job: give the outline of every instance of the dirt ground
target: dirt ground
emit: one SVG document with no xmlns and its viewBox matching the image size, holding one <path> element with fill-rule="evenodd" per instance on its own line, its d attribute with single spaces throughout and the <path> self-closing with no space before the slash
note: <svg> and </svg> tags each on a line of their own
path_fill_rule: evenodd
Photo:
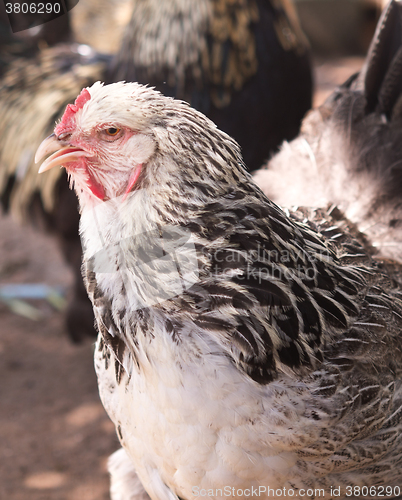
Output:
<svg viewBox="0 0 402 500">
<path fill-rule="evenodd" d="M 119 447 L 114 428 L 99 402 L 92 358 L 93 341 L 78 346 L 69 343 L 63 322 L 63 313 L 54 309 L 45 299 L 33 303 L 40 313 L 36 319 L 29 319 L 11 311 L 7 304 L 0 302 L 0 500 L 107 500 L 109 484 L 106 468 L 107 457 Z M 7 217 L 0 216 L 0 283 L 45 283 L 68 288 L 71 278 L 53 239 L 26 227 L 21 227 Z M 316 73 L 317 89 L 314 103 L 319 104 L 335 86 L 361 67 L 362 59 L 351 59 L 317 65 Z"/>
<path fill-rule="evenodd" d="M 68 340 L 64 326 L 63 314 L 54 309 L 44 300 L 31 302 L 40 312 L 42 317 L 36 320 L 26 318 L 11 312 L 6 303 L 0 303 L 0 498 L 10 500 L 108 500 L 108 478 L 106 463 L 108 455 L 119 447 L 113 426 L 106 415 L 98 398 L 96 379 L 93 367 L 93 342 L 89 341 L 83 345 L 74 345 Z M 26 227 L 21 228 L 8 218 L 2 217 L 0 221 L 0 283 L 44 283 L 68 287 L 71 277 L 61 258 L 55 241 Z"/>
</svg>

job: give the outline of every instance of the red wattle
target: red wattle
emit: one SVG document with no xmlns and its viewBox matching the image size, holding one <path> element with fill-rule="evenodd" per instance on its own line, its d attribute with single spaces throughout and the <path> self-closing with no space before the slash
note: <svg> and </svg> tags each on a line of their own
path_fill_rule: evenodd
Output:
<svg viewBox="0 0 402 500">
<path fill-rule="evenodd" d="M 126 190 L 123 196 L 122 201 L 124 201 L 127 197 L 129 193 L 137 181 L 139 176 L 141 172 L 142 164 L 138 164 L 136 168 L 130 177 L 129 180 Z"/>
<path fill-rule="evenodd" d="M 99 183 L 95 178 L 88 167 L 87 158 L 82 157 L 74 161 L 70 162 L 64 165 L 66 168 L 67 172 L 71 173 L 74 178 L 74 171 L 78 173 L 79 170 L 81 173 L 84 171 L 86 175 L 85 181 L 88 187 L 92 194 L 102 201 L 104 200 L 105 196 L 105 190 L 102 184 Z"/>
</svg>

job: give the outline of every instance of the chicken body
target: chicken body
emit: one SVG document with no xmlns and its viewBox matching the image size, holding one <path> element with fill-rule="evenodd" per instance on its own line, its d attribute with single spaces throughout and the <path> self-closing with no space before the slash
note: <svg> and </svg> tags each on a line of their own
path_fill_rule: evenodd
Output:
<svg viewBox="0 0 402 500">
<path fill-rule="evenodd" d="M 84 252 L 83 272 L 99 330 L 95 361 L 102 402 L 115 424 L 123 449 L 111 458 L 112 500 L 150 497 L 154 499 L 194 498 L 205 489 L 211 498 L 220 498 L 225 487 L 234 488 L 233 498 L 243 496 L 237 490 L 267 487 L 261 497 L 279 498 L 284 488 L 296 498 L 333 497 L 331 487 L 339 487 L 339 498 L 348 498 L 351 488 L 391 486 L 393 498 L 397 497 L 402 468 L 402 348 L 401 342 L 402 312 L 401 290 L 381 261 L 372 260 L 347 229 L 337 229 L 324 212 L 311 210 L 288 215 L 266 198 L 244 169 L 238 145 L 201 114 L 186 105 L 140 85 L 121 83 L 105 86 L 98 83 L 82 92 L 73 106 L 68 107 L 53 136 L 44 141 L 37 153 L 38 158 L 54 152 L 42 165 L 41 171 L 63 164 L 73 181 L 81 206 L 80 228 Z"/>
</svg>

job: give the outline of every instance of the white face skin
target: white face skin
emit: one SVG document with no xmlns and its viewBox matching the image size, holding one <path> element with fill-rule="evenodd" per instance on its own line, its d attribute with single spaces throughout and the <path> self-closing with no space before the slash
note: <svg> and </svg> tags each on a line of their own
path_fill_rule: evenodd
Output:
<svg viewBox="0 0 402 500">
<path fill-rule="evenodd" d="M 125 197 L 134 187 L 141 172 L 142 166 L 154 153 L 156 145 L 153 135 L 145 129 L 140 132 L 144 127 L 144 119 L 137 120 L 139 126 L 134 129 L 122 123 L 126 118 L 123 113 L 119 122 L 119 116 L 112 121 L 105 121 L 104 107 L 99 105 L 102 100 L 106 100 L 102 94 L 104 89 L 100 84 L 95 84 L 91 89 L 91 95 L 85 88 L 76 101 L 76 105 L 68 105 L 60 123 L 55 127 L 55 132 L 40 145 L 35 160 L 39 160 L 47 154 L 56 150 L 41 166 L 40 173 L 57 165 L 64 166 L 74 182 L 75 188 L 80 200 L 81 206 L 95 205 L 100 202 L 120 196 Z M 136 125 L 135 114 L 131 109 L 130 123 Z M 103 117 L 102 121 L 98 119 L 98 115 Z"/>
</svg>

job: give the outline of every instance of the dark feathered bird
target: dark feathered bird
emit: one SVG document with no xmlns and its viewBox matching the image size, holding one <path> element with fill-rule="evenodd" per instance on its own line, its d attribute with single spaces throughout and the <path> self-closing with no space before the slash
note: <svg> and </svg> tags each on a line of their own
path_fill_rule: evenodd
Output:
<svg viewBox="0 0 402 500">
<path fill-rule="evenodd" d="M 321 107 L 309 113 L 303 122 L 301 134 L 293 142 L 283 144 L 280 153 L 272 158 L 264 169 L 260 170 L 254 178 L 268 196 L 283 206 L 299 205 L 316 206 L 336 205 L 366 235 L 381 256 L 396 258 L 402 262 L 402 5 L 400 1 L 393 0 L 384 11 L 380 20 L 364 66 L 360 74 L 352 77 L 332 94 Z"/>
<path fill-rule="evenodd" d="M 291 140 L 298 133 L 301 120 L 311 106 L 312 88 L 311 66 L 307 42 L 301 30 L 291 0 L 199 0 L 191 2 L 184 0 L 139 0 L 134 3 L 132 18 L 123 40 L 122 47 L 116 57 L 110 82 L 122 80 L 150 84 L 166 95 L 184 100 L 213 120 L 219 127 L 239 142 L 247 166 L 251 171 L 259 168 L 284 139 Z"/>
<path fill-rule="evenodd" d="M 385 484 L 394 498 L 399 497 L 402 472 L 402 293 L 380 260 L 373 260 L 346 227 L 339 230 L 324 212 L 304 211 L 287 215 L 261 192 L 244 168 L 239 146 L 202 114 L 186 105 L 136 83 L 102 86 L 99 82 L 82 92 L 72 107 L 68 107 L 53 136 L 45 140 L 37 152 L 38 159 L 52 152 L 40 171 L 64 164 L 80 200 L 85 284 L 93 304 L 99 332 L 95 361 L 102 401 L 117 429 L 123 448 L 111 460 L 113 500 L 149 496 L 153 499 L 191 499 L 207 491 L 210 498 L 221 498 L 226 486 L 236 499 L 257 490 L 262 498 L 289 496 L 308 498 L 333 497 L 331 488 L 337 488 L 337 498 L 366 498 L 367 488 L 378 498 Z"/>
<path fill-rule="evenodd" d="M 109 81 L 138 79 L 163 88 L 165 92 L 187 99 L 207 113 L 229 133 L 239 139 L 251 169 L 259 167 L 273 149 L 284 139 L 296 135 L 301 119 L 311 102 L 311 71 L 308 53 L 289 0 L 260 1 L 256 0 L 199 0 L 189 3 L 185 0 L 135 0 L 134 12 L 121 48 L 108 72 Z M 19 59 L 14 61 L 0 86 L 0 132 L 5 139 L 0 150 L 0 192 L 4 207 L 21 219 L 33 215 L 35 220 L 55 232 L 61 241 L 62 249 L 76 276 L 74 293 L 67 312 L 67 324 L 70 336 L 78 341 L 84 333 L 93 333 L 93 317 L 80 276 L 80 244 L 78 234 L 78 215 L 75 196 L 69 191 L 64 173 L 55 171 L 43 178 L 37 178 L 32 159 L 40 138 L 52 128 L 68 102 L 72 101 L 81 88 L 105 77 L 106 59 L 85 45 L 64 45 L 41 51 L 35 60 Z"/>
</svg>

